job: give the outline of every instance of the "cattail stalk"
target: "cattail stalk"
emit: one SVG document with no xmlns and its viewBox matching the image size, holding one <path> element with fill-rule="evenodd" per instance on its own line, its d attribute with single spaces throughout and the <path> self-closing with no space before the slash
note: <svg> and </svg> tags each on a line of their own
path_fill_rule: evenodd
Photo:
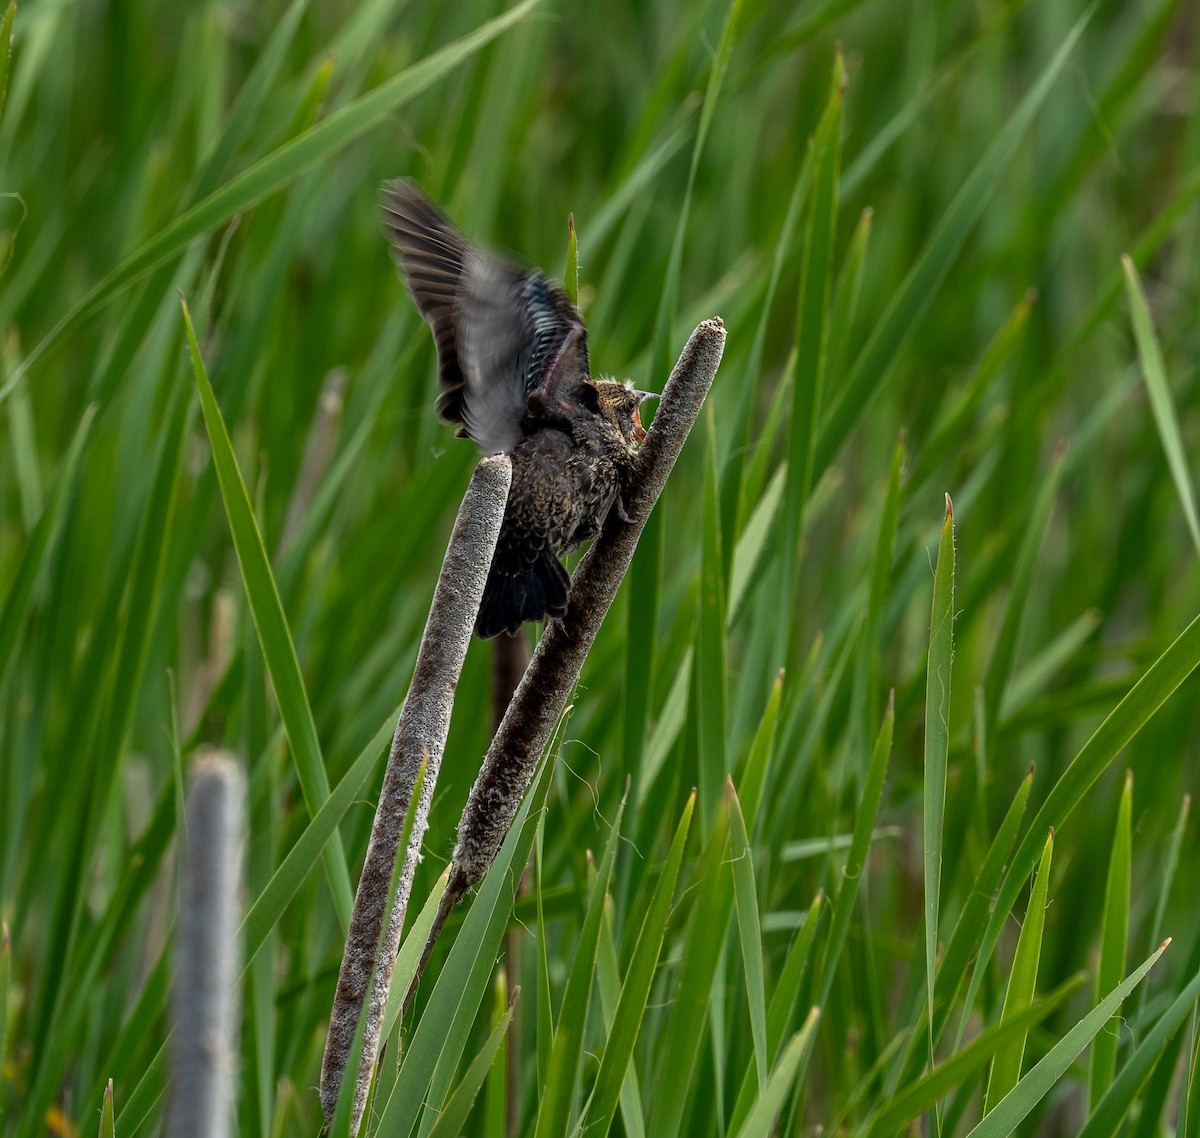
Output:
<svg viewBox="0 0 1200 1138">
<path fill-rule="evenodd" d="M 175 994 L 177 1022 L 173 1046 L 168 1133 L 183 1138 L 225 1138 L 233 1133 L 233 1088 L 238 1020 L 238 982 L 241 956 L 236 934 L 240 918 L 244 832 L 245 777 L 240 765 L 230 754 L 210 749 L 194 759 L 186 805 L 186 832 L 179 960 Z"/>
<path fill-rule="evenodd" d="M 497 854 L 554 727 L 579 678 L 585 660 L 630 563 L 644 525 L 691 430 L 719 366 L 727 334 L 722 321 L 715 318 L 701 322 L 688 341 L 662 393 L 659 409 L 636 458 L 624 504 L 630 522 L 611 511 L 600 534 L 582 559 L 572 581 L 566 616 L 549 624 L 493 740 L 462 814 L 443 913 L 480 881 Z"/>
<path fill-rule="evenodd" d="M 500 529 L 511 479 L 511 460 L 504 456 L 483 459 L 476 468 L 460 508 L 435 592 L 406 700 L 397 724 L 353 910 L 332 1011 L 321 1074 L 320 1095 L 326 1121 L 333 1117 L 360 1015 L 366 1002 L 365 1031 L 355 1085 L 352 1131 L 357 1133 L 378 1052 L 385 1010 L 407 905 L 450 722 L 453 700 Z M 427 764 L 387 929 L 383 927 L 398 849 L 421 761 Z"/>
</svg>

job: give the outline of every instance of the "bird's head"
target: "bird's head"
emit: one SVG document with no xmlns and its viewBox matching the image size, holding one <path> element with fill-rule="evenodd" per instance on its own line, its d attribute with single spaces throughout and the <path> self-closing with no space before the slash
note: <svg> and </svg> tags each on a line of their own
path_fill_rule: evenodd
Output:
<svg viewBox="0 0 1200 1138">
<path fill-rule="evenodd" d="M 612 380 L 601 379 L 590 381 L 596 393 L 597 408 L 600 414 L 617 429 L 627 444 L 641 441 L 645 436 L 645 431 L 641 423 L 639 411 L 641 404 L 647 400 L 658 398 L 657 394 L 637 390 L 628 382 L 623 383 Z"/>
</svg>

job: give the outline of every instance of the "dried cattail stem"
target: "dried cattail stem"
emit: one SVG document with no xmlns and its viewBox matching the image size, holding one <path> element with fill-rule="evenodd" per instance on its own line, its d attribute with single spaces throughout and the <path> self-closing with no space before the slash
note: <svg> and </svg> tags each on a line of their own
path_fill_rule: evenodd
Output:
<svg viewBox="0 0 1200 1138">
<path fill-rule="evenodd" d="M 245 777 L 239 763 L 228 753 L 211 750 L 203 752 L 192 762 L 186 809 L 186 832 L 179 960 L 175 994 L 177 1022 L 174 1037 L 168 1132 L 186 1138 L 222 1138 L 233 1133 L 233 1087 L 238 1008 L 237 996 L 241 956 L 236 934 L 240 918 L 241 871 L 244 842 Z"/>
<path fill-rule="evenodd" d="M 395 731 L 377 811 L 356 896 L 332 1011 L 321 1074 L 320 1097 L 327 1122 L 333 1117 L 360 1014 L 366 1002 L 366 1027 L 356 1079 L 352 1129 L 357 1132 L 379 1047 L 382 1024 L 406 910 L 450 721 L 453 699 L 498 536 L 511 480 L 511 462 L 504 456 L 484 459 L 477 466 L 460 508 L 435 592 L 406 700 Z M 383 928 L 392 874 L 412 793 L 422 759 L 427 765 L 387 929 Z"/>
<path fill-rule="evenodd" d="M 692 334 L 662 393 L 660 406 L 639 453 L 624 505 L 631 522 L 620 520 L 612 510 L 601 533 L 581 561 L 572 582 L 566 616 L 548 626 L 494 738 L 461 817 L 447 894 L 455 902 L 482 878 L 498 852 L 556 722 L 578 680 L 585 659 L 629 565 L 642 530 L 693 425 L 717 371 L 727 335 L 720 318 L 703 321 Z"/>
</svg>

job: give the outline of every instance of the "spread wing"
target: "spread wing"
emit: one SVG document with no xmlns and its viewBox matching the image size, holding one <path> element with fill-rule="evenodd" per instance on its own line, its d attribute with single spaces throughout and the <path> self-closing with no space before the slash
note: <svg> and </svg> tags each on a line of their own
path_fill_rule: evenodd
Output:
<svg viewBox="0 0 1200 1138">
<path fill-rule="evenodd" d="M 418 308 L 433 331 L 439 359 L 439 414 L 474 440 L 485 455 L 509 450 L 519 441 L 529 396 L 536 391 L 550 398 L 567 398 L 572 388 L 589 377 L 585 326 L 561 286 L 538 272 L 492 258 L 473 248 L 413 182 L 398 180 L 384 185 L 382 210 L 385 229 Z"/>
</svg>

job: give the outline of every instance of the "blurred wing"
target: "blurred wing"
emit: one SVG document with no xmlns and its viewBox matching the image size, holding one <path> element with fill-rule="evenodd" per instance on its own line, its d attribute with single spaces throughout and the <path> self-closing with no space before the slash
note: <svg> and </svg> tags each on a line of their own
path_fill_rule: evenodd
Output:
<svg viewBox="0 0 1200 1138">
<path fill-rule="evenodd" d="M 405 179 L 384 183 L 381 204 L 382 221 L 397 264 L 402 271 L 418 309 L 433 331 L 439 363 L 439 387 L 438 412 L 446 421 L 463 423 L 464 378 L 458 354 L 455 314 L 470 247 L 462 236 L 416 185 Z"/>
<path fill-rule="evenodd" d="M 589 377 L 585 326 L 561 286 L 539 273 L 491 258 L 474 249 L 413 183 L 403 180 L 385 184 L 383 202 L 384 225 L 419 310 L 433 330 L 439 358 L 439 412 L 447 421 L 458 422 L 485 455 L 509 450 L 520 440 L 529 395 L 537 391 L 550 398 L 567 396 L 577 383 Z"/>
</svg>

